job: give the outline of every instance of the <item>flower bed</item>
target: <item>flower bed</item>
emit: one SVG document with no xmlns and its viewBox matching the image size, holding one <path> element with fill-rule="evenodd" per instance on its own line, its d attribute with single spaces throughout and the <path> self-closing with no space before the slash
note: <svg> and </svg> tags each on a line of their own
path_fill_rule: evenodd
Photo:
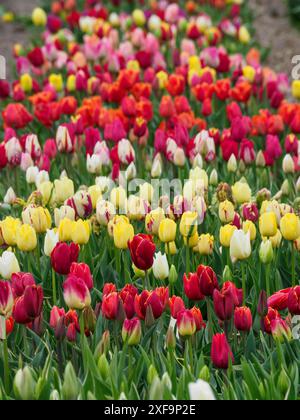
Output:
<svg viewBox="0 0 300 420">
<path fill-rule="evenodd" d="M 300 310 L 299 257 L 300 246 L 299 191 L 300 80 L 290 85 L 287 75 L 278 74 L 263 65 L 259 48 L 252 40 L 251 18 L 247 6 L 238 1 L 179 1 L 113 2 L 64 0 L 45 2 L 44 9 L 34 9 L 28 29 L 34 37 L 32 45 L 16 45 L 14 49 L 16 77 L 12 85 L 0 80 L 0 92 L 2 116 L 0 152 L 0 253 L 0 330 L 2 355 L 0 367 L 0 399 L 99 399 L 104 400 L 299 399 L 299 320 Z"/>
</svg>

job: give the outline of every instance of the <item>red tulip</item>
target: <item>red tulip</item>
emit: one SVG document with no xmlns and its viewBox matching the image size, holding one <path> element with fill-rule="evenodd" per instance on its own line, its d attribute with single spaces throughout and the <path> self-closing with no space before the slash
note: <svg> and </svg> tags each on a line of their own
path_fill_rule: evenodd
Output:
<svg viewBox="0 0 300 420">
<path fill-rule="evenodd" d="M 25 308 L 24 301 L 24 296 L 20 296 L 22 297 L 17 298 L 14 305 L 12 315 L 16 323 L 20 324 L 25 325 L 31 322 L 31 318 L 29 317 Z"/>
<path fill-rule="evenodd" d="M 208 266 L 200 265 L 197 270 L 198 278 L 199 276 L 200 289 L 201 293 L 205 296 L 213 296 L 213 293 L 215 289 L 219 289 L 219 287 L 217 277 L 215 273 L 212 268 Z"/>
<path fill-rule="evenodd" d="M 152 311 L 153 315 L 155 319 L 159 318 L 165 310 L 168 299 L 168 288 L 158 288 L 153 291 L 149 292 L 150 291 L 145 290 L 139 295 L 135 295 L 135 309 L 136 313 L 140 319 L 145 319 L 148 306 Z"/>
<path fill-rule="evenodd" d="M 281 317 L 278 311 L 272 308 L 270 308 L 269 307 L 268 312 L 264 319 L 264 329 L 267 334 L 271 334 L 271 325 L 272 321 Z"/>
<path fill-rule="evenodd" d="M 184 337 L 191 336 L 195 334 L 197 330 L 196 323 L 193 313 L 189 310 L 183 310 L 178 314 L 177 321 L 177 326 L 180 336 Z"/>
<path fill-rule="evenodd" d="M 200 281 L 198 275 L 195 273 L 190 273 L 188 277 L 185 273 L 183 278 L 184 286 L 184 291 L 186 295 L 190 300 L 199 301 L 204 299 L 204 296 L 201 291 L 200 286 Z"/>
<path fill-rule="evenodd" d="M 70 269 L 70 273 L 83 280 L 90 291 L 94 286 L 93 281 L 93 277 L 91 273 L 90 269 L 88 265 L 84 263 L 79 263 L 73 262 Z"/>
<path fill-rule="evenodd" d="M 216 289 L 214 291 L 213 296 L 214 306 L 215 312 L 219 319 L 223 321 L 227 321 L 231 319 L 234 311 L 234 296 L 233 296 L 231 288 L 227 288 L 229 289 L 222 289 L 221 292 Z"/>
<path fill-rule="evenodd" d="M 154 256 L 156 248 L 151 236 L 142 234 L 139 234 L 134 237 L 132 241 L 129 241 L 129 248 L 132 260 L 135 266 L 139 269 L 145 271 L 149 270 L 153 265 L 154 260 Z"/>
<path fill-rule="evenodd" d="M 56 143 L 54 139 L 47 139 L 45 143 L 43 149 L 44 155 L 49 156 L 47 157 L 51 160 L 55 158 L 57 154 L 57 148 Z"/>
<path fill-rule="evenodd" d="M 251 311 L 249 308 L 245 307 L 239 307 L 235 309 L 234 316 L 234 320 L 235 328 L 239 331 L 245 331 L 247 332 L 251 330 L 253 323 Z"/>
<path fill-rule="evenodd" d="M 273 338 L 279 340 L 280 342 L 284 342 L 286 338 L 289 342 L 292 338 L 292 333 L 291 329 L 287 323 L 286 321 L 285 321 L 281 318 L 275 318 L 271 323 L 271 331 Z"/>
<path fill-rule="evenodd" d="M 127 284 L 122 290 L 119 294 L 120 297 L 123 303 L 124 310 L 127 318 L 132 319 L 135 314 L 135 309 L 134 305 L 135 297 L 138 293 L 138 292 L 137 288 L 130 284 Z"/>
<path fill-rule="evenodd" d="M 24 292 L 24 307 L 27 314 L 30 319 L 34 319 L 40 316 L 41 312 L 42 312 L 43 302 L 44 297 L 43 290 L 41 286 L 31 285 L 32 286 L 27 286 Z"/>
<path fill-rule="evenodd" d="M 300 286 L 297 286 L 297 287 L 290 289 L 288 296 L 288 301 L 287 303 L 289 311 L 292 315 L 300 315 Z"/>
<path fill-rule="evenodd" d="M 21 129 L 27 126 L 27 124 L 31 122 L 33 119 L 32 115 L 31 115 L 23 105 L 19 103 L 11 103 L 3 110 L 2 115 L 6 126 L 18 129 Z"/>
<path fill-rule="evenodd" d="M 63 308 L 59 308 L 56 306 L 54 306 L 51 311 L 50 314 L 50 321 L 49 323 L 51 328 L 55 329 L 57 327 L 59 320 L 63 317 L 65 317 L 65 311 Z"/>
<path fill-rule="evenodd" d="M 259 216 L 259 212 L 256 204 L 254 203 L 249 203 L 251 204 L 247 204 L 243 205 L 242 209 L 243 217 L 245 220 L 249 220 L 255 223 L 258 221 Z"/>
<path fill-rule="evenodd" d="M 13 293 L 15 298 L 22 296 L 27 286 L 30 286 L 35 285 L 35 280 L 32 274 L 30 273 L 24 273 L 18 272 L 20 273 L 15 273 L 12 275 L 11 282 Z"/>
<path fill-rule="evenodd" d="M 194 306 L 191 310 L 191 312 L 193 315 L 196 323 L 196 327 L 197 331 L 199 331 L 204 328 L 206 327 L 206 325 L 203 321 L 202 313 L 201 312 L 198 308 Z"/>
<path fill-rule="evenodd" d="M 119 296 L 117 292 L 113 292 L 111 293 L 103 296 L 102 307 L 102 312 L 104 317 L 110 320 L 116 320 L 118 316 L 120 304 L 120 300 Z"/>
<path fill-rule="evenodd" d="M 222 289 L 224 292 L 229 290 L 233 297 L 235 307 L 241 306 L 243 301 L 243 291 L 242 289 L 238 289 L 234 283 L 228 281 L 224 283 Z"/>
<path fill-rule="evenodd" d="M 8 160 L 5 145 L 6 144 L 2 143 L 0 145 L 0 169 L 1 169 L 5 168 L 8 163 Z"/>
<path fill-rule="evenodd" d="M 225 333 L 222 334 L 216 334 L 213 338 L 211 350 L 211 358 L 213 363 L 215 367 L 219 369 L 223 369 L 227 370 L 229 366 L 229 360 L 231 359 L 234 364 L 234 359 L 232 351 L 228 343 Z"/>
<path fill-rule="evenodd" d="M 182 311 L 186 309 L 185 306 L 185 305 L 181 297 L 175 296 L 173 296 L 173 297 L 169 299 L 169 305 L 171 313 L 171 316 L 175 319 L 177 319 L 178 314 Z"/>
<path fill-rule="evenodd" d="M 281 311 L 287 309 L 288 305 L 288 303 L 289 295 L 292 290 L 291 288 L 288 288 L 275 293 L 271 296 L 270 297 L 267 302 L 268 306 L 279 311 Z"/>
<path fill-rule="evenodd" d="M 10 335 L 13 332 L 14 328 L 14 321 L 13 317 L 8 317 L 10 318 L 6 319 L 6 336 Z"/>
<path fill-rule="evenodd" d="M 103 291 L 103 295 L 107 295 L 113 292 L 116 292 L 117 290 L 115 284 L 111 283 L 106 283 L 105 285 L 104 283 Z"/>
<path fill-rule="evenodd" d="M 122 331 L 122 336 L 123 342 L 128 344 L 130 346 L 138 345 L 140 341 L 142 333 L 141 323 L 139 319 L 137 318 L 130 319 L 132 320 L 127 319 L 124 321 Z"/>
<path fill-rule="evenodd" d="M 59 274 L 66 275 L 70 273 L 70 269 L 73 262 L 77 262 L 79 254 L 79 246 L 73 243 L 69 245 L 61 242 L 56 245 L 51 254 L 51 261 L 53 269 Z"/>
<path fill-rule="evenodd" d="M 67 278 L 63 284 L 63 293 L 65 302 L 67 306 L 71 309 L 83 310 L 85 308 L 90 306 L 91 302 L 91 298 L 89 290 L 84 280 L 75 276 L 71 273 Z"/>
<path fill-rule="evenodd" d="M 65 325 L 67 328 L 66 336 L 69 342 L 75 342 L 77 337 L 77 333 L 81 332 L 80 331 L 80 328 L 78 320 L 78 316 L 75 310 L 69 310 L 65 317 Z"/>
<path fill-rule="evenodd" d="M 14 298 L 13 293 L 10 282 L 2 281 L 0 281 L 0 315 L 6 317 L 11 314 L 14 304 Z"/>
<path fill-rule="evenodd" d="M 44 58 L 43 53 L 41 48 L 36 47 L 27 54 L 27 56 L 32 65 L 36 67 L 40 67 L 43 66 L 44 62 Z"/>
</svg>

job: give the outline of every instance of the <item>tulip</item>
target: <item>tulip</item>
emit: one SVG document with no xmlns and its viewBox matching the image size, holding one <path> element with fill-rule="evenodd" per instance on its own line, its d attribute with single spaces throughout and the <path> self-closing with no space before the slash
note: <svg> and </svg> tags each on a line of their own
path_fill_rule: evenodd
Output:
<svg viewBox="0 0 300 420">
<path fill-rule="evenodd" d="M 154 318 L 156 319 L 160 317 L 165 309 L 169 298 L 168 289 L 164 288 L 158 288 L 153 291 L 149 292 L 150 291 L 145 290 L 139 295 L 135 295 L 135 309 L 136 313 L 140 319 L 145 319 L 147 311 L 150 309 Z"/>
<path fill-rule="evenodd" d="M 211 355 L 212 361 L 214 365 L 217 369 L 222 369 L 227 370 L 229 366 L 230 359 L 232 363 L 234 363 L 234 359 L 233 354 L 229 345 L 225 334 L 216 334 L 213 338 L 211 350 Z"/>
<path fill-rule="evenodd" d="M 145 227 L 147 231 L 149 234 L 158 235 L 159 228 L 161 221 L 165 219 L 165 214 L 164 210 L 160 207 L 158 207 L 158 208 L 152 211 L 148 214 L 146 215 L 145 222 Z"/>
<path fill-rule="evenodd" d="M 14 253 L 9 251 L 5 251 L 0 258 L 0 273 L 2 277 L 6 280 L 10 280 L 13 274 L 16 273 L 20 272 L 20 269 L 18 261 Z"/>
<path fill-rule="evenodd" d="M 6 318 L 10 316 L 13 308 L 14 302 L 14 298 L 12 288 L 10 283 L 5 281 L 0 281 L 0 315 Z"/>
<path fill-rule="evenodd" d="M 251 190 L 248 184 L 243 182 L 237 182 L 232 188 L 233 196 L 235 200 L 236 200 L 238 204 L 242 204 L 247 203 L 251 201 Z"/>
<path fill-rule="evenodd" d="M 162 255 L 160 251 L 159 253 L 155 254 L 153 266 L 153 273 L 155 278 L 160 280 L 162 281 L 168 278 L 169 276 L 169 266 L 168 261 L 166 255 Z"/>
<path fill-rule="evenodd" d="M 236 230 L 233 234 L 230 243 L 230 254 L 231 258 L 233 261 L 240 260 L 244 260 L 249 258 L 251 254 L 252 250 L 251 249 L 250 232 L 246 233 L 245 234 L 243 230 Z"/>
<path fill-rule="evenodd" d="M 9 204 L 10 205 L 14 204 L 14 203 L 17 198 L 17 197 L 12 187 L 10 187 L 7 191 L 5 195 L 3 200 L 5 204 Z"/>
<path fill-rule="evenodd" d="M 242 208 L 243 217 L 245 220 L 249 220 L 253 222 L 254 223 L 256 223 L 259 217 L 259 212 L 256 204 L 252 203 L 248 203 L 250 204 L 244 204 Z"/>
<path fill-rule="evenodd" d="M 214 306 L 215 312 L 219 319 L 223 321 L 228 321 L 232 318 L 234 310 L 234 296 L 231 288 L 225 288 L 227 289 L 222 289 L 222 291 L 221 292 L 216 289 L 214 290 L 213 295 Z"/>
<path fill-rule="evenodd" d="M 279 312 L 271 307 L 267 309 L 267 314 L 264 318 L 263 323 L 263 327 L 265 331 L 267 334 L 271 334 L 272 333 L 271 329 L 271 325 L 272 321 L 277 319 L 281 318 Z"/>
<path fill-rule="evenodd" d="M 119 294 L 119 296 L 122 301 L 124 309 L 127 319 L 131 319 L 133 318 L 135 314 L 134 303 L 135 297 L 138 293 L 138 292 L 137 288 L 130 284 L 128 284 L 123 288 Z"/>
<path fill-rule="evenodd" d="M 260 217 L 259 222 L 259 226 L 260 232 L 263 237 L 273 237 L 276 235 L 277 231 L 277 220 L 276 216 L 274 212 L 266 212 L 268 213 L 263 213 Z"/>
<path fill-rule="evenodd" d="M 202 314 L 200 310 L 194 306 L 191 310 L 191 312 L 193 315 L 196 325 L 196 330 L 199 331 L 204 328 L 206 327 L 205 322 L 204 324 Z"/>
<path fill-rule="evenodd" d="M 77 223 L 76 222 L 69 220 L 71 219 L 65 218 L 61 220 L 59 225 L 58 228 L 58 234 L 60 242 L 65 242 L 72 241 L 72 237 L 73 223 Z"/>
<path fill-rule="evenodd" d="M 200 254 L 201 255 L 212 255 L 213 251 L 214 243 L 214 238 L 212 235 L 208 234 L 203 234 L 199 237 L 197 246 L 196 248 Z"/>
<path fill-rule="evenodd" d="M 89 242 L 91 232 L 90 223 L 89 221 L 84 221 L 80 219 L 81 220 L 75 221 L 77 222 L 72 222 L 71 239 L 73 243 L 80 245 L 85 245 Z"/>
<path fill-rule="evenodd" d="M 206 381 L 199 379 L 194 383 L 189 383 L 188 387 L 189 389 L 190 400 L 195 401 L 215 401 L 216 399 L 213 391 L 210 385 Z"/>
<path fill-rule="evenodd" d="M 42 311 L 44 294 L 43 296 L 43 290 L 41 286 L 32 285 L 26 287 L 24 293 L 24 299 L 23 303 L 24 305 L 24 309 L 26 313 L 28 318 L 33 319 L 35 319 L 40 316 L 40 315 Z"/>
<path fill-rule="evenodd" d="M 23 224 L 18 230 L 17 237 L 17 245 L 20 250 L 24 252 L 30 252 L 34 250 L 37 246 L 37 238 L 36 233 L 33 227 L 27 224 Z"/>
<path fill-rule="evenodd" d="M 271 332 L 274 339 L 279 341 L 279 342 L 284 344 L 285 340 L 290 341 L 292 340 L 292 332 L 290 328 L 286 322 L 283 319 L 279 318 L 275 318 L 275 319 L 271 321 Z"/>
<path fill-rule="evenodd" d="M 173 296 L 173 297 L 169 299 L 169 305 L 171 313 L 172 318 L 177 319 L 178 314 L 182 311 L 186 309 L 185 306 L 185 305 L 181 297 Z"/>
<path fill-rule="evenodd" d="M 282 165 L 283 171 L 286 174 L 293 174 L 295 171 L 295 166 L 294 161 L 291 155 L 289 154 L 288 154 L 284 157 Z"/>
<path fill-rule="evenodd" d="M 291 289 L 290 288 L 289 294 L 284 295 L 287 296 L 287 304 L 289 311 L 292 315 L 300 315 L 300 286 L 298 286 Z"/>
<path fill-rule="evenodd" d="M 68 206 L 63 206 L 59 208 L 57 208 L 55 209 L 54 214 L 54 218 L 56 227 L 58 228 L 62 220 L 67 219 L 68 219 L 71 221 L 75 221 L 75 211 L 72 207 Z"/>
<path fill-rule="evenodd" d="M 184 291 L 186 295 L 190 300 L 199 301 L 204 299 L 204 296 L 202 292 L 201 293 L 199 277 L 197 273 L 189 273 L 189 275 L 184 274 L 183 280 L 184 284 Z"/>
<path fill-rule="evenodd" d="M 262 242 L 260 247 L 259 254 L 260 259 L 263 264 L 269 264 L 273 261 L 274 255 L 274 253 L 272 243 L 270 240 L 267 240 Z"/>
<path fill-rule="evenodd" d="M 194 317 L 191 311 L 189 310 L 184 310 L 179 313 L 178 312 L 177 321 L 177 325 L 178 331 L 181 337 L 188 337 L 193 335 L 197 332 L 196 323 Z"/>
<path fill-rule="evenodd" d="M 0 223 L 2 235 L 5 243 L 6 244 L 10 246 L 15 246 L 17 243 L 17 234 L 18 230 L 21 226 L 21 222 L 19 219 L 15 219 L 12 217 L 7 217 L 2 221 Z"/>
<path fill-rule="evenodd" d="M 34 399 L 35 395 L 36 386 L 37 386 L 36 382 L 33 377 L 33 375 L 31 369 L 27 366 L 26 365 L 24 369 L 19 369 L 16 374 L 15 376 L 13 385 L 14 391 L 17 397 L 22 400 L 25 401 Z"/>
<path fill-rule="evenodd" d="M 70 274 L 72 274 L 77 277 L 81 278 L 85 283 L 89 290 L 91 290 L 94 286 L 93 281 L 93 277 L 91 273 L 90 269 L 88 265 L 84 263 L 79 263 L 73 262 L 70 269 Z"/>
<path fill-rule="evenodd" d="M 66 202 L 66 204 L 73 208 L 77 217 L 85 219 L 86 218 L 91 214 L 93 209 L 91 197 L 87 191 L 78 191 L 73 197 L 68 199 Z"/>
<path fill-rule="evenodd" d="M 249 308 L 245 307 L 239 307 L 235 309 L 234 316 L 234 322 L 235 328 L 239 331 L 243 331 L 248 332 L 251 330 L 253 322 L 252 317 L 251 311 Z"/>
<path fill-rule="evenodd" d="M 152 236 L 140 234 L 134 237 L 129 243 L 128 245 L 133 263 L 139 269 L 145 271 L 149 270 L 153 266 L 154 260 L 154 256 L 156 247 L 152 240 Z"/>
<path fill-rule="evenodd" d="M 51 263 L 53 268 L 57 273 L 62 275 L 66 275 L 70 273 L 70 269 L 73 262 L 77 262 L 79 254 L 79 246 L 72 243 L 69 246 L 65 243 L 59 242 L 52 251 L 51 256 Z"/>
<path fill-rule="evenodd" d="M 249 220 L 248 220 L 244 222 L 243 223 L 243 229 L 244 233 L 250 233 L 250 240 L 253 241 L 256 239 L 257 233 L 255 224 Z"/>
<path fill-rule="evenodd" d="M 132 225 L 123 221 L 121 221 L 115 225 L 113 231 L 114 243 L 117 249 L 127 249 L 130 243 L 134 238 L 134 229 Z"/>
<path fill-rule="evenodd" d="M 11 278 L 11 284 L 14 297 L 15 298 L 23 296 L 25 291 L 26 287 L 29 286 L 35 285 L 35 281 L 33 275 L 30 273 L 24 273 L 18 272 L 20 273 L 14 273 Z"/>
<path fill-rule="evenodd" d="M 122 331 L 122 336 L 123 342 L 128 344 L 130 346 L 134 346 L 138 345 L 141 339 L 142 332 L 141 323 L 139 319 L 137 318 L 130 319 L 132 320 L 127 319 L 124 321 Z"/>
<path fill-rule="evenodd" d="M 220 230 L 220 242 L 223 247 L 228 248 L 230 247 L 231 240 L 234 233 L 237 229 L 237 227 L 233 225 L 229 224 L 226 225 L 221 227 Z"/>
<path fill-rule="evenodd" d="M 44 10 L 40 8 L 35 8 L 32 13 L 32 21 L 35 26 L 46 26 L 47 20 L 47 16 Z"/>
<path fill-rule="evenodd" d="M 219 204 L 219 217 L 222 223 L 230 223 L 233 221 L 235 214 L 235 210 L 234 206 L 231 201 L 225 200 Z"/>
<path fill-rule="evenodd" d="M 300 220 L 298 216 L 293 213 L 289 213 L 284 216 L 283 217 L 280 222 L 280 229 L 282 234 L 284 238 L 285 239 L 289 241 L 294 241 L 298 239 L 300 235 Z"/>
<path fill-rule="evenodd" d="M 54 230 L 47 230 L 47 232 L 45 236 L 44 247 L 44 252 L 46 256 L 50 257 L 53 250 L 59 241 L 59 234 Z"/>
<path fill-rule="evenodd" d="M 101 309 L 104 317 L 110 320 L 116 320 L 118 316 L 119 312 L 120 304 L 120 300 L 119 296 L 117 292 L 111 292 L 113 293 L 105 294 L 103 297 L 102 305 Z"/>
<path fill-rule="evenodd" d="M 73 181 L 69 179 L 66 177 L 62 178 L 64 179 L 56 180 L 54 182 L 54 186 L 53 199 L 57 204 L 61 204 L 63 203 L 69 198 L 74 195 L 74 186 Z"/>
<path fill-rule="evenodd" d="M 37 207 L 29 206 L 22 213 L 23 224 L 24 223 L 26 223 L 30 225 L 34 228 L 37 233 L 45 233 L 51 226 L 51 218 L 50 214 L 48 210 L 41 207 Z"/>
<path fill-rule="evenodd" d="M 89 290 L 84 280 L 79 278 L 72 274 L 70 274 L 67 278 L 63 284 L 63 291 L 64 299 L 66 304 L 70 309 L 81 310 L 91 305 L 91 298 Z"/>
<path fill-rule="evenodd" d="M 159 226 L 159 230 L 158 232 L 160 241 L 164 243 L 168 243 L 173 242 L 175 241 L 176 235 L 177 226 L 176 224 L 173 220 L 169 219 L 165 219 L 163 220 L 162 220 Z"/>
<path fill-rule="evenodd" d="M 215 273 L 212 268 L 208 266 L 200 265 L 197 270 L 197 275 L 199 279 L 200 290 L 203 295 L 208 297 L 209 296 L 213 296 L 214 290 L 219 288 L 217 277 Z"/>
<path fill-rule="evenodd" d="M 58 325 L 60 320 L 65 317 L 66 314 L 64 309 L 63 308 L 59 308 L 56 306 L 54 306 L 51 310 L 50 315 L 50 319 L 49 324 L 52 329 L 56 329 L 56 328 Z"/>
<path fill-rule="evenodd" d="M 292 288 L 288 288 L 280 291 L 276 293 L 269 297 L 267 302 L 268 306 L 269 307 L 278 311 L 282 311 L 287 309 L 288 308 L 288 304 L 289 294 L 293 290 Z"/>
</svg>

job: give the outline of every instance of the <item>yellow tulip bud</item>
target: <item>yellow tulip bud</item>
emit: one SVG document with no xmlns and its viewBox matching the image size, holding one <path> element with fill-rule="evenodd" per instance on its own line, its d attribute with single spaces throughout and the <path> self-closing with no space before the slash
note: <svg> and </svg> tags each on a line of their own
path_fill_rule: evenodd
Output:
<svg viewBox="0 0 300 420">
<path fill-rule="evenodd" d="M 256 227 L 254 223 L 252 221 L 248 220 L 244 222 L 243 223 L 243 230 L 245 233 L 250 232 L 250 240 L 253 241 L 256 239 L 257 233 Z"/>
<path fill-rule="evenodd" d="M 75 222 L 70 222 L 72 223 L 71 238 L 72 242 L 79 245 L 85 245 L 89 242 L 91 230 L 89 221 L 84 221 L 80 219 L 81 220 L 79 220 Z"/>
<path fill-rule="evenodd" d="M 240 181 L 238 182 L 236 182 L 234 186 L 233 185 L 232 190 L 234 198 L 238 204 L 242 204 L 247 203 L 251 201 L 251 190 L 248 184 Z"/>
<path fill-rule="evenodd" d="M 197 232 L 197 224 L 198 214 L 195 212 L 184 212 L 181 218 L 180 227 L 180 232 L 182 236 L 190 238 L 194 236 Z"/>
<path fill-rule="evenodd" d="M 272 237 L 276 235 L 277 231 L 277 221 L 276 216 L 274 212 L 266 212 L 268 213 L 263 213 L 260 217 L 259 222 L 259 226 L 260 232 L 263 237 Z"/>
<path fill-rule="evenodd" d="M 280 228 L 282 235 L 285 239 L 290 241 L 294 241 L 298 239 L 300 235 L 300 220 L 299 218 L 296 214 L 292 213 L 291 213 L 284 215 L 280 222 Z"/>
<path fill-rule="evenodd" d="M 146 18 L 144 12 L 141 10 L 135 9 L 132 15 L 133 20 L 137 27 L 138 26 L 144 26 L 146 22 Z"/>
<path fill-rule="evenodd" d="M 30 93 L 32 90 L 33 86 L 33 82 L 32 77 L 28 74 L 23 74 L 20 78 L 20 84 L 25 93 Z"/>
<path fill-rule="evenodd" d="M 239 32 L 239 38 L 240 42 L 244 44 L 248 44 L 249 43 L 251 38 L 248 30 L 245 26 L 241 26 Z"/>
<path fill-rule="evenodd" d="M 42 207 L 40 207 L 28 206 L 22 213 L 22 217 L 23 223 L 29 224 L 30 225 L 34 228 L 37 233 L 44 233 L 49 229 L 50 229 L 52 222 L 51 216 L 48 210 Z"/>
<path fill-rule="evenodd" d="M 36 248 L 37 244 L 37 238 L 36 233 L 33 227 L 27 224 L 23 224 L 18 230 L 17 235 L 17 246 L 21 251 L 26 252 L 30 252 L 34 250 Z"/>
<path fill-rule="evenodd" d="M 199 235 L 197 231 L 190 237 L 184 237 L 184 244 L 189 246 L 189 248 L 193 248 L 197 246 L 199 238 Z"/>
<path fill-rule="evenodd" d="M 203 234 L 199 237 L 197 249 L 200 254 L 203 255 L 211 255 L 213 252 L 214 242 L 214 238 L 212 235 L 208 234 Z"/>
<path fill-rule="evenodd" d="M 69 76 L 67 80 L 67 90 L 70 92 L 74 92 L 76 89 L 76 76 L 74 75 L 69 75 Z"/>
<path fill-rule="evenodd" d="M 176 255 L 177 253 L 177 249 L 175 241 L 171 241 L 173 242 L 169 242 L 165 244 L 165 253 L 169 255 Z"/>
<path fill-rule="evenodd" d="M 47 205 L 49 202 L 51 198 L 53 189 L 53 183 L 49 181 L 46 181 L 38 185 L 38 191 L 42 194 L 43 204 L 43 205 Z"/>
<path fill-rule="evenodd" d="M 63 90 L 64 86 L 63 82 L 63 78 L 61 74 L 51 74 L 49 77 L 49 82 L 52 87 L 57 91 L 55 92 L 60 92 Z"/>
<path fill-rule="evenodd" d="M 122 187 L 118 187 L 113 189 L 112 190 L 110 196 L 110 200 L 115 207 L 124 209 L 126 205 L 126 197 L 127 197 L 125 189 Z"/>
<path fill-rule="evenodd" d="M 40 8 L 35 8 L 32 13 L 32 21 L 35 26 L 46 26 L 47 20 L 47 16 L 44 10 Z"/>
<path fill-rule="evenodd" d="M 294 80 L 292 84 L 292 93 L 294 97 L 294 98 L 299 99 L 300 99 L 300 80 Z"/>
<path fill-rule="evenodd" d="M 255 69 L 251 66 L 245 66 L 243 69 L 243 74 L 246 79 L 250 82 L 252 83 L 254 81 L 256 73 Z"/>
<path fill-rule="evenodd" d="M 72 180 L 68 178 L 62 178 L 64 179 L 54 181 L 54 198 L 53 196 L 54 201 L 58 204 L 64 203 L 67 199 L 74 195 L 74 185 Z"/>
<path fill-rule="evenodd" d="M 72 240 L 72 237 L 73 221 L 67 218 L 65 218 L 60 221 L 60 223 L 58 229 L 59 238 L 60 242 L 67 242 Z"/>
<path fill-rule="evenodd" d="M 115 246 L 119 249 L 127 249 L 128 247 L 128 241 L 132 240 L 134 236 L 134 229 L 132 225 L 127 223 L 122 222 L 117 224 L 114 228 L 114 242 Z"/>
<path fill-rule="evenodd" d="M 102 194 L 101 187 L 97 185 L 96 185 L 89 187 L 88 192 L 90 195 L 92 203 L 93 209 L 95 210 L 97 205 L 98 199 L 99 201 L 102 197 Z"/>
<path fill-rule="evenodd" d="M 0 224 L 2 235 L 1 235 L 6 245 L 13 246 L 17 245 L 17 232 L 18 230 L 21 226 L 21 221 L 12 217 L 9 216 L 4 219 Z"/>
<path fill-rule="evenodd" d="M 229 224 L 226 225 L 221 227 L 220 230 L 220 242 L 223 247 L 229 248 L 230 246 L 231 239 L 236 229 L 237 231 L 237 227 L 233 225 Z"/>
<path fill-rule="evenodd" d="M 219 217 L 222 223 L 230 223 L 234 220 L 235 214 L 235 210 L 234 206 L 232 202 L 228 200 L 225 200 L 219 204 Z"/>
<path fill-rule="evenodd" d="M 175 222 L 173 220 L 169 219 L 165 219 L 160 222 L 158 233 L 160 241 L 165 243 L 170 242 L 174 242 L 176 237 L 177 226 Z"/>
</svg>

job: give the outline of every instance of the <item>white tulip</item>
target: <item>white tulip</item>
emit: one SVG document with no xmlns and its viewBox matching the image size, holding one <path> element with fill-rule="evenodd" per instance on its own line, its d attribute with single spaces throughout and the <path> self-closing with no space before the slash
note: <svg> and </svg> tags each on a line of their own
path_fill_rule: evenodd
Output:
<svg viewBox="0 0 300 420">
<path fill-rule="evenodd" d="M 56 245 L 59 241 L 59 234 L 53 230 L 47 230 L 47 232 L 45 236 L 44 247 L 44 252 L 46 256 L 50 257 L 52 252 Z"/>
<path fill-rule="evenodd" d="M 35 184 L 37 176 L 39 173 L 39 168 L 35 166 L 31 166 L 27 169 L 26 174 L 26 182 L 29 184 Z"/>
<path fill-rule="evenodd" d="M 125 176 L 126 180 L 131 180 L 135 178 L 137 174 L 136 166 L 135 165 L 132 161 L 128 167 L 125 172 Z"/>
<path fill-rule="evenodd" d="M 230 157 L 229 162 L 228 160 L 227 168 L 229 172 L 233 172 L 234 174 L 237 170 L 237 162 L 236 158 L 234 154 L 233 153 Z"/>
<path fill-rule="evenodd" d="M 196 381 L 198 382 L 193 383 L 189 383 L 188 388 L 189 386 L 189 390 L 190 400 L 207 401 L 215 401 L 216 399 L 212 389 L 210 385 L 206 382 L 200 379 Z"/>
<path fill-rule="evenodd" d="M 62 206 L 59 208 L 55 208 L 54 213 L 55 226 L 58 228 L 60 224 L 61 221 L 66 218 L 72 220 L 70 221 L 75 221 L 75 217 L 76 215 L 75 211 L 72 207 L 68 206 Z"/>
<path fill-rule="evenodd" d="M 161 252 L 159 252 L 155 254 L 153 268 L 153 273 L 155 278 L 161 280 L 161 281 L 167 279 L 169 276 L 169 267 L 167 257 L 165 254 L 163 256 Z"/>
<path fill-rule="evenodd" d="M 251 248 L 250 232 L 249 230 L 246 234 L 243 230 L 235 230 L 232 236 L 230 244 L 230 254 L 232 261 L 242 260 L 246 259 L 250 257 L 252 251 Z"/>
<path fill-rule="evenodd" d="M 95 154 L 91 155 L 93 156 L 88 155 L 87 158 L 87 171 L 92 174 L 96 174 L 100 173 L 101 169 L 101 159 L 99 155 Z"/>
<path fill-rule="evenodd" d="M 40 185 L 45 182 L 48 182 L 50 178 L 49 177 L 49 173 L 47 171 L 43 170 L 37 174 L 35 181 L 36 186 L 38 189 Z"/>
<path fill-rule="evenodd" d="M 10 280 L 12 276 L 12 274 L 20 272 L 20 267 L 17 259 L 14 253 L 9 251 L 5 251 L 0 258 L 0 273 L 2 277 L 6 280 Z"/>
<path fill-rule="evenodd" d="M 287 174 L 290 173 L 294 173 L 295 171 L 295 165 L 292 156 L 290 154 L 286 154 L 283 160 L 282 168 L 283 166 L 283 172 Z"/>
<path fill-rule="evenodd" d="M 11 204 L 9 205 L 13 204 L 17 197 L 12 187 L 10 187 L 7 191 L 5 196 L 4 199 L 4 203 L 7 204 Z"/>
</svg>

